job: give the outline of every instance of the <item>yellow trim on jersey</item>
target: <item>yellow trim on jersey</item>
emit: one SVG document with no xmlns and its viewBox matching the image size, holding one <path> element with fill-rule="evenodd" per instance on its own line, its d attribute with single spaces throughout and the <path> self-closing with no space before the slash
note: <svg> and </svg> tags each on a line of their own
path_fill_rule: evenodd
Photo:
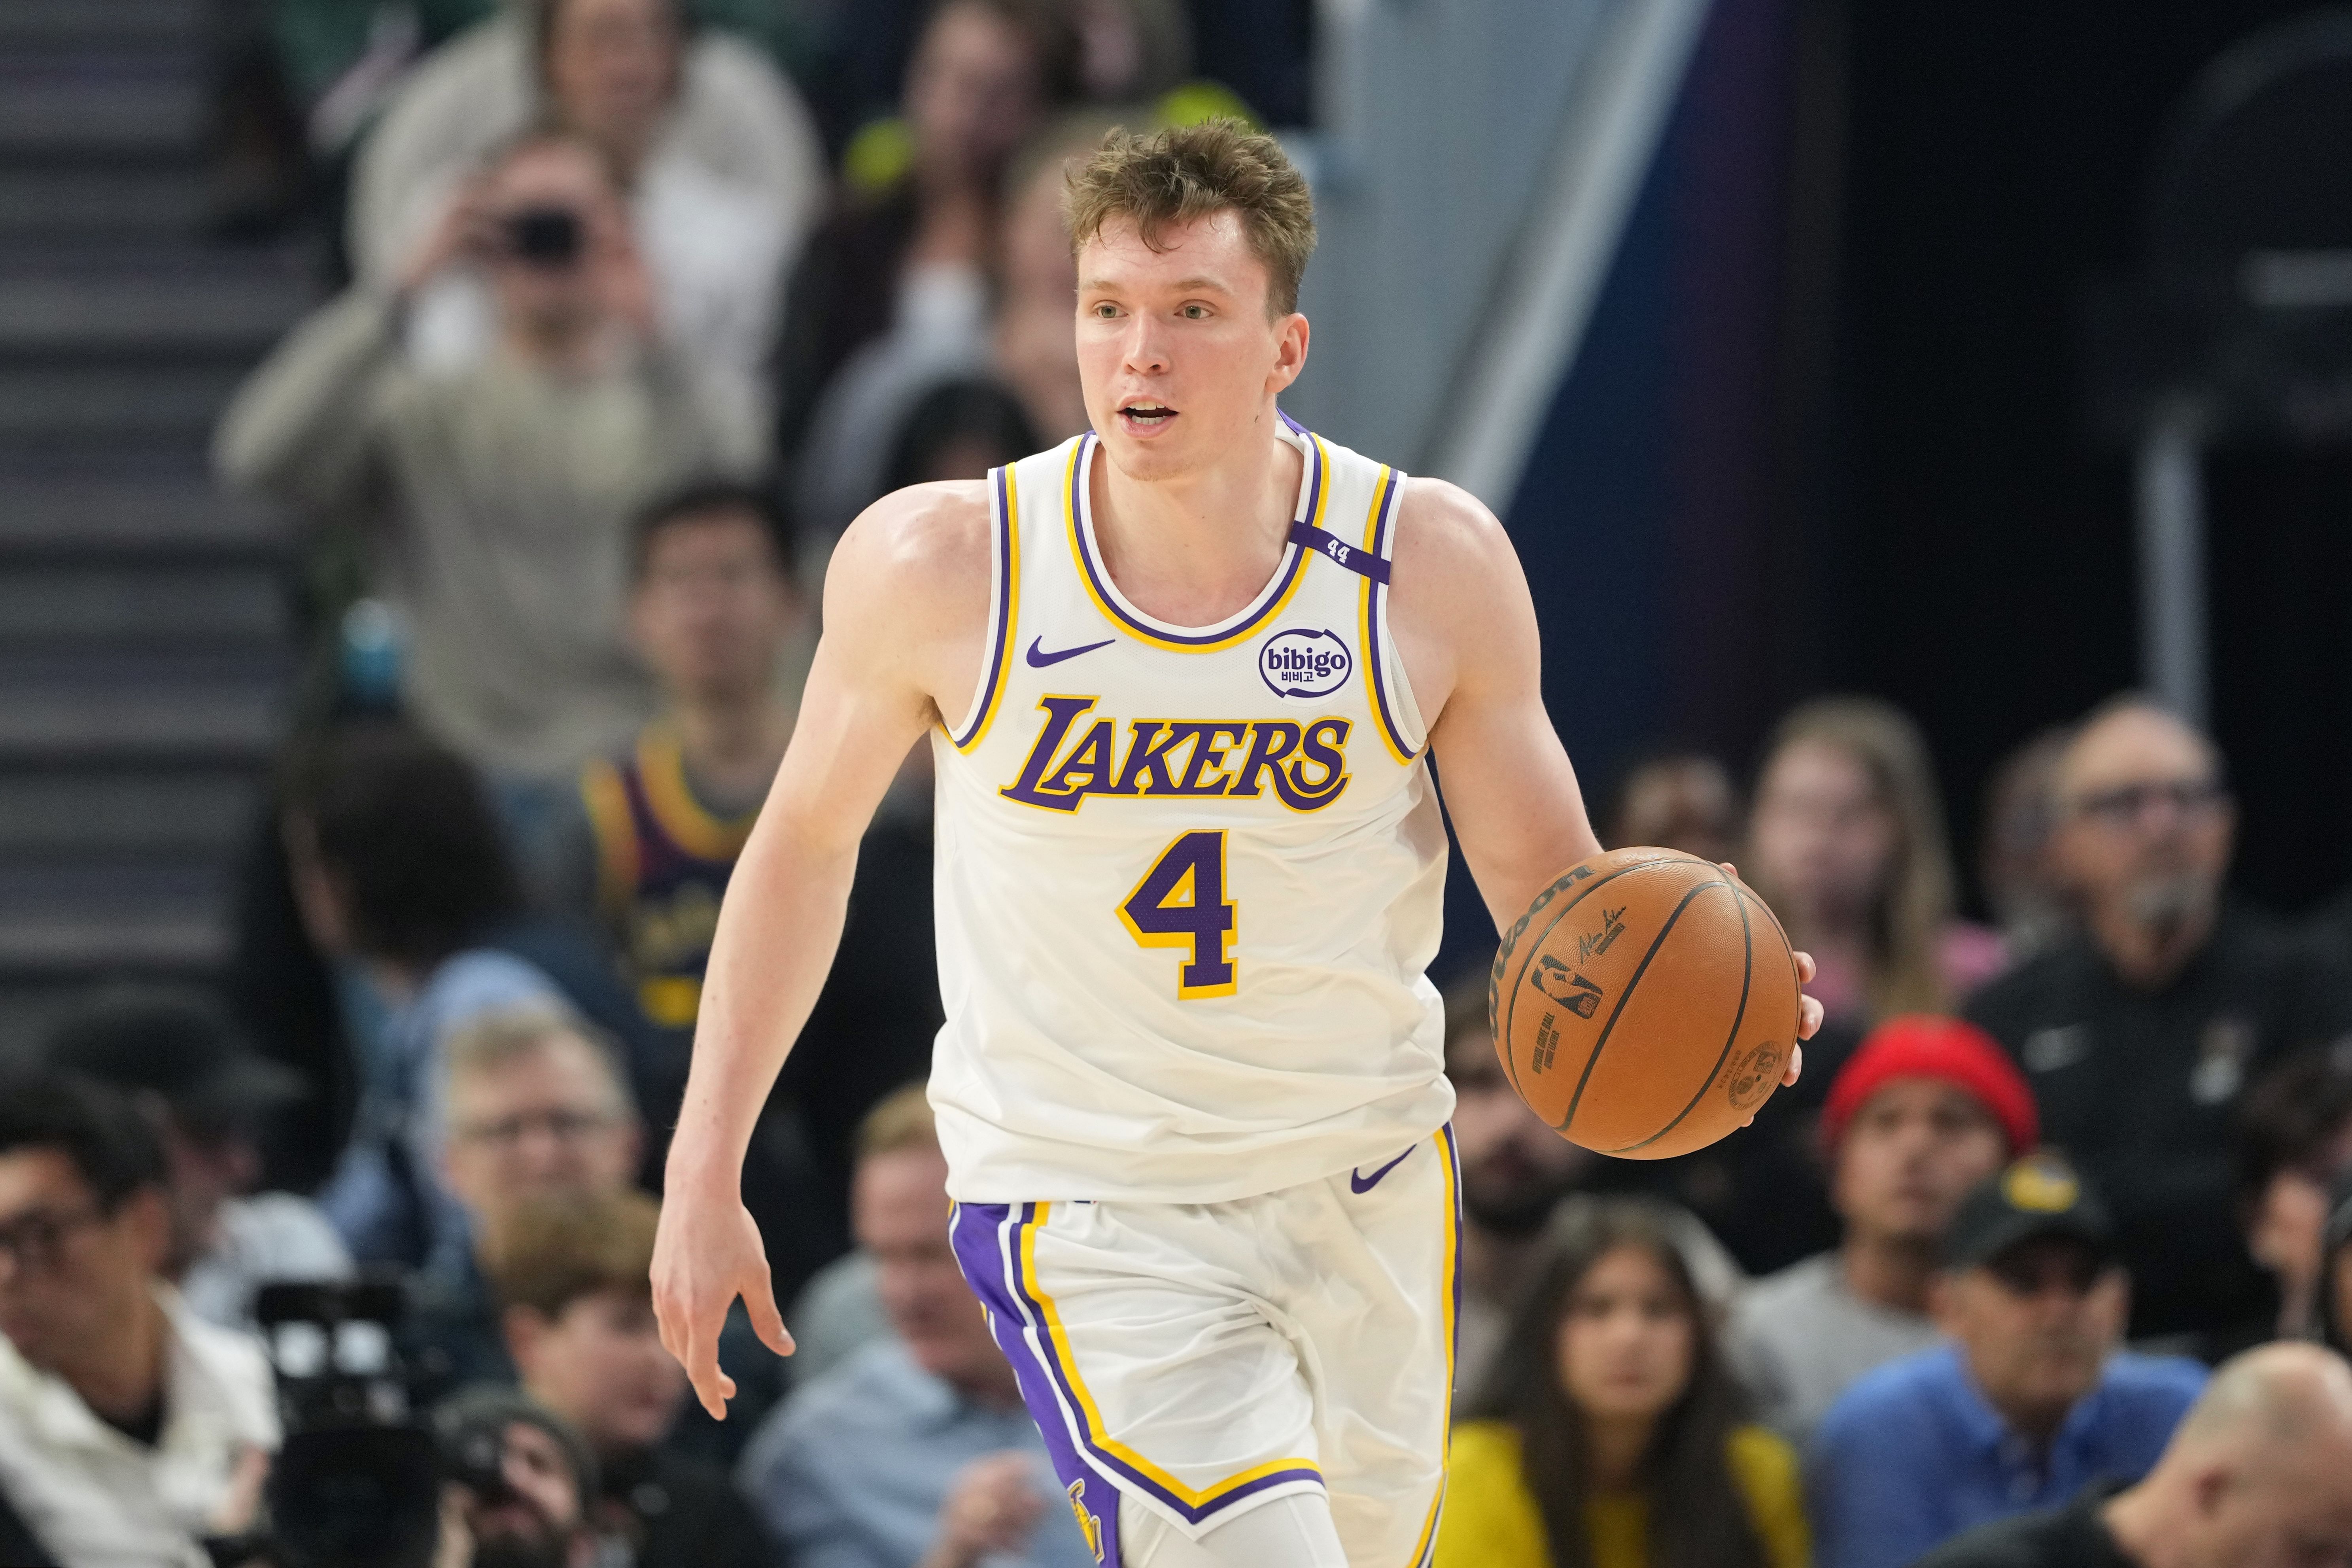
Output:
<svg viewBox="0 0 2352 1568">
<path fill-rule="evenodd" d="M 1372 661 L 1380 655 L 1371 632 L 1377 581 L 1366 574 L 1360 584 L 1360 647 L 1364 660 L 1363 686 L 1374 725 L 1389 752 L 1400 765 L 1412 765 L 1413 755 L 1401 747 L 1384 710 L 1380 684 L 1381 676 L 1375 671 Z M 1376 553 L 1374 549 L 1391 468 L 1383 465 L 1372 484 L 1372 500 L 1363 536 L 1363 548 L 1367 553 Z M 1401 493 L 1397 500 L 1397 510 L 1401 512 L 1402 500 Z"/>
<path fill-rule="evenodd" d="M 994 655 L 994 679 L 977 724 L 965 741 L 956 742 L 950 733 L 950 742 L 960 752 L 969 753 L 984 740 L 1001 704 L 1003 695 L 1012 680 L 1011 667 L 1017 633 L 1020 583 L 1017 466 L 1009 464 L 1004 467 L 1004 500 L 1001 531 L 1006 559 L 1004 602 L 999 606 L 1002 616 Z"/>
<path fill-rule="evenodd" d="M 1284 1470 L 1307 1470 L 1320 1477 L 1320 1467 L 1309 1459 L 1293 1457 L 1269 1461 L 1195 1491 L 1130 1447 L 1111 1436 L 1098 1406 L 1083 1378 L 1051 1295 L 1042 1287 L 1035 1262 L 1035 1235 L 1047 1222 L 1052 1203 L 1038 1202 L 1034 1220 L 1022 1230 L 1023 1268 L 1028 1291 L 1040 1308 L 1064 1373 L 1085 1415 L 1091 1444 L 1126 1463 L 1176 1497 L 1189 1509 L 1199 1510 L 1243 1486 Z"/>
<path fill-rule="evenodd" d="M 1073 451 L 1064 486 L 1064 500 L 1073 560 L 1080 582 L 1106 620 L 1119 633 L 1164 650 L 1187 654 L 1223 651 L 1239 645 L 1281 614 L 1296 595 L 1307 574 L 1307 563 L 1299 546 L 1286 542 L 1285 554 L 1290 561 L 1289 578 L 1280 595 L 1215 641 L 1181 642 L 1157 636 L 1112 605 L 1097 585 L 1089 567 L 1088 551 L 1080 518 L 1076 487 L 1081 481 L 1076 471 L 1079 451 L 1085 449 L 1085 437 L 1079 437 L 1079 448 Z M 1318 437 L 1308 435 L 1319 451 L 1305 460 L 1319 464 L 1322 478 L 1309 525 L 1320 527 L 1331 486 L 1331 467 Z M 1102 565 L 1106 579 L 1109 569 Z"/>
<path fill-rule="evenodd" d="M 636 751 L 639 773 L 651 814 L 663 831 L 685 851 L 703 860 L 731 861 L 740 856 L 758 815 L 756 808 L 727 820 L 713 816 L 694 796 L 685 773 L 682 748 L 675 734 L 663 726 L 650 726 L 641 737 Z"/>
<path fill-rule="evenodd" d="M 1442 1152 L 1446 1200 L 1444 1210 L 1444 1264 L 1442 1296 L 1447 1375 L 1447 1405 L 1450 1412 L 1455 1376 L 1456 1299 L 1460 1241 L 1458 1231 L 1459 1199 L 1456 1158 L 1450 1124 L 1439 1130 L 1436 1138 Z M 1410 1563 L 1417 1568 L 1428 1561 L 1442 1512 L 1446 1489 L 1445 1466 L 1449 1461 L 1452 1424 L 1449 1418 L 1441 1459 L 1441 1472 L 1434 1497 Z"/>
<path fill-rule="evenodd" d="M 597 848 L 599 902 L 608 914 L 617 917 L 625 911 L 635 894 L 640 862 L 637 841 L 626 792 L 616 767 L 601 758 L 583 765 L 580 781 L 581 796 Z"/>
</svg>

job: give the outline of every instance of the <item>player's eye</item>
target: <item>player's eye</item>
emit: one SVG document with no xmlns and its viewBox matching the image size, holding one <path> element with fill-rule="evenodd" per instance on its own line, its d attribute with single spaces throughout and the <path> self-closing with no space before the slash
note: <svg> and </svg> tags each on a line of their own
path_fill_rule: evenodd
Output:
<svg viewBox="0 0 2352 1568">
<path fill-rule="evenodd" d="M 1102 320 L 1115 319 L 1118 311 L 1115 305 L 1106 301 L 1097 303 L 1091 308 L 1091 313 L 1096 319 Z"/>
<path fill-rule="evenodd" d="M 1199 321 L 1207 319 L 1210 313 L 1208 308 L 1203 305 L 1193 303 L 1182 307 L 1181 313 L 1186 320 Z"/>
</svg>

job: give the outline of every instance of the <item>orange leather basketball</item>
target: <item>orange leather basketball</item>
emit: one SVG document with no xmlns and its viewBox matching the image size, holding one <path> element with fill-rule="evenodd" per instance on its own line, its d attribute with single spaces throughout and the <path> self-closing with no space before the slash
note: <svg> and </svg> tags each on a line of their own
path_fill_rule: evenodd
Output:
<svg viewBox="0 0 2352 1568">
<path fill-rule="evenodd" d="M 1636 1159 L 1667 1158 L 1711 1144 L 1751 1118 L 1778 1086 L 1796 1042 L 1801 991 L 1790 943 L 1775 916 L 1754 892 L 1712 862 L 1663 848 L 1630 847 L 1603 853 L 1566 870 L 1540 893 L 1500 944 L 1490 988 L 1490 1013 L 1498 1053 L 1519 1096 L 1564 1138 L 1599 1152 Z"/>
</svg>

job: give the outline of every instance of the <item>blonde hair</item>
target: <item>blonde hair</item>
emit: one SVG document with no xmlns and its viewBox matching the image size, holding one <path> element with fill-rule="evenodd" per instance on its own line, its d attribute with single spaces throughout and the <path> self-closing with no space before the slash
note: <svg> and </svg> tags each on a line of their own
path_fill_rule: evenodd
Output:
<svg viewBox="0 0 2352 1568">
<path fill-rule="evenodd" d="M 1918 727 L 1899 709 L 1875 698 L 1839 696 L 1809 700 L 1786 715 L 1771 734 L 1758 777 L 1759 791 L 1775 759 L 1795 745 L 1814 744 L 1834 749 L 1861 763 L 1896 826 L 1896 842 L 1869 921 L 1874 951 L 1865 989 L 1873 1017 L 1948 1011 L 1951 1000 L 1939 959 L 1939 942 L 1955 911 L 1955 877 L 1940 795 L 1927 747 Z M 1770 902 L 1774 891 L 1759 879 L 1759 889 Z"/>
<path fill-rule="evenodd" d="M 1065 216 L 1074 248 L 1082 247 L 1115 218 L 1131 219 L 1146 245 L 1155 247 L 1166 229 L 1227 208 L 1239 214 L 1252 249 L 1269 272 L 1268 312 L 1277 317 L 1295 310 L 1304 269 L 1317 242 L 1313 202 L 1306 182 L 1274 139 L 1229 118 L 1216 118 L 1141 134 L 1117 128 L 1107 135 L 1092 157 L 1071 170 L 1066 188 Z"/>
<path fill-rule="evenodd" d="M 880 1100 L 864 1117 L 857 1131 L 856 1152 L 859 1161 L 911 1150 L 938 1150 L 939 1146 L 935 1118 L 923 1083 L 906 1084 Z"/>
<path fill-rule="evenodd" d="M 441 1079 L 445 1097 L 458 1080 L 488 1074 L 565 1039 L 576 1043 L 608 1083 L 615 1111 L 635 1116 L 635 1099 L 616 1051 L 599 1032 L 567 1008 L 547 1002 L 530 1002 L 494 1008 L 479 1015 L 452 1033 L 440 1046 Z"/>
</svg>

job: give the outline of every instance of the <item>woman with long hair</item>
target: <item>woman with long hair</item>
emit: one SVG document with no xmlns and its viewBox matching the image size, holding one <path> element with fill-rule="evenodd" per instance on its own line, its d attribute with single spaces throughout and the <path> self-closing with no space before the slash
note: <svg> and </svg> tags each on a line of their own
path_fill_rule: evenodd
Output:
<svg viewBox="0 0 2352 1568">
<path fill-rule="evenodd" d="M 1693 1281 L 1658 1205 L 1638 1199 L 1601 1200 L 1577 1215 L 1522 1302 L 1484 1390 L 1453 1438 L 1448 1491 L 1437 1542 L 1436 1568 L 1805 1568 L 1811 1552 L 1795 1455 L 1781 1438 L 1738 1419 L 1738 1402 Z"/>
<path fill-rule="evenodd" d="M 1955 919 L 1955 878 L 1939 792 L 1926 743 L 1913 721 L 1893 705 L 1867 697 L 1830 697 L 1804 703 L 1785 716 L 1769 741 L 1758 776 L 1742 870 L 1781 919 L 1795 946 L 1813 954 L 1818 971 L 1809 992 L 1822 999 L 1828 1016 L 1858 1028 L 1898 1014 L 1949 1012 L 1957 1000 L 2003 968 L 2007 957 L 1997 935 Z"/>
</svg>

